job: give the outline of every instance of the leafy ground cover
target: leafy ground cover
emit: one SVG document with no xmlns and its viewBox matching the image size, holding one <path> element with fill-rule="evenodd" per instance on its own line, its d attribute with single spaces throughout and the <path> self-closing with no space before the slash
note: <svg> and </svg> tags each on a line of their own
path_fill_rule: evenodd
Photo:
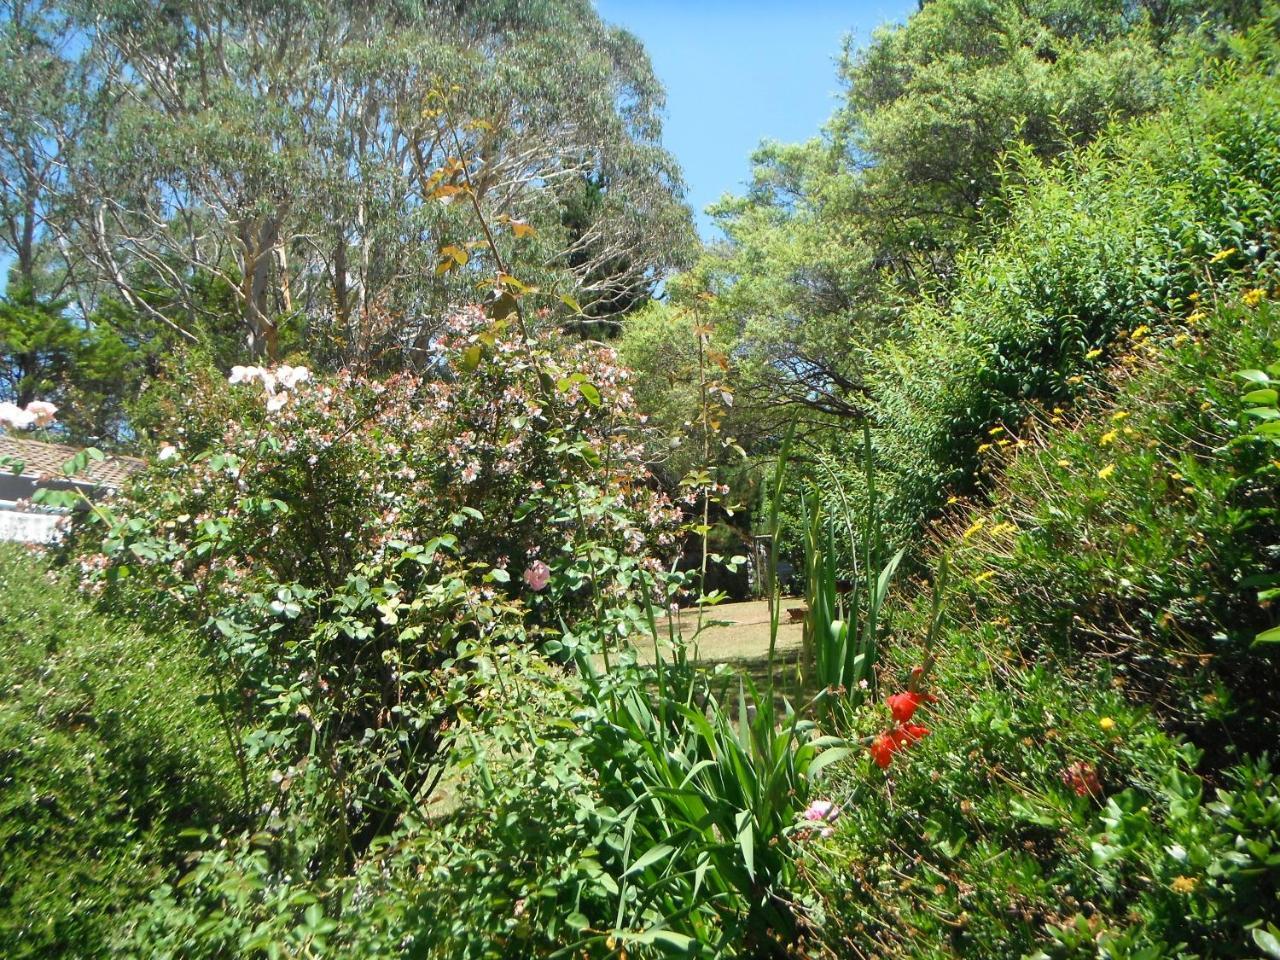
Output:
<svg viewBox="0 0 1280 960">
<path fill-rule="evenodd" d="M 886 784 L 869 783 L 863 769 L 847 769 L 838 796 L 849 822 L 815 859 L 811 875 L 823 894 L 826 920 L 842 931 L 836 949 L 867 956 L 1150 957 L 1259 955 L 1251 930 L 1275 922 L 1280 884 L 1280 785 L 1273 769 L 1277 719 L 1272 698 L 1280 666 L 1274 647 L 1252 642 L 1273 616 L 1259 601 L 1258 584 L 1277 567 L 1280 468 L 1273 445 L 1236 442 L 1249 427 L 1239 371 L 1275 364 L 1280 323 L 1272 305 L 1249 293 L 1204 310 L 1194 301 L 1162 337 L 1126 337 L 1099 374 L 1109 388 L 1069 407 L 1050 407 L 988 432 L 1012 442 L 987 454 L 1005 461 L 992 503 L 954 511 L 934 529 L 935 551 L 949 554 L 952 570 L 932 735 Z M 894 630 L 919 635 L 930 612 L 922 605 L 899 616 Z M 896 650 L 897 671 L 908 671 L 920 655 L 910 647 Z"/>
</svg>

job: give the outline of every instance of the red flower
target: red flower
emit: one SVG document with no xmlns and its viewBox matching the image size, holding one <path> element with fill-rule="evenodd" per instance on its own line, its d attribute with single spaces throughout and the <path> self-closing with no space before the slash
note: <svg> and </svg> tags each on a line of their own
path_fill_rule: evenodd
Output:
<svg viewBox="0 0 1280 960">
<path fill-rule="evenodd" d="M 894 753 L 930 734 L 930 730 L 922 726 L 906 723 L 898 726 L 891 730 L 881 734 L 874 739 L 868 748 L 874 762 L 883 769 L 888 768 Z"/>
<path fill-rule="evenodd" d="M 1081 761 L 1073 764 L 1061 772 L 1061 779 L 1079 795 L 1084 796 L 1088 795 L 1099 796 L 1102 790 L 1101 784 L 1095 768 L 1092 764 Z"/>
<path fill-rule="evenodd" d="M 883 769 L 887 769 L 891 762 L 892 754 L 899 746 L 891 734 L 881 734 L 869 745 L 869 750 L 876 765 Z"/>
<path fill-rule="evenodd" d="M 936 698 L 931 695 L 909 691 L 889 696 L 886 701 L 893 715 L 894 719 L 900 723 L 905 723 L 910 720 L 922 702 L 933 702 Z"/>
<path fill-rule="evenodd" d="M 908 723 L 904 723 L 901 728 L 901 733 L 905 743 L 912 743 L 930 734 L 929 730 L 922 726 Z"/>
</svg>

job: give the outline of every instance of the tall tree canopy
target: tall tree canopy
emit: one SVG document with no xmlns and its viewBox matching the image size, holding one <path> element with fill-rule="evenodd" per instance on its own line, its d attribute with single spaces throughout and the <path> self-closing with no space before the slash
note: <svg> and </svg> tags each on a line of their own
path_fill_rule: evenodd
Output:
<svg viewBox="0 0 1280 960">
<path fill-rule="evenodd" d="M 1002 185 L 1011 174 L 1002 160 L 1013 147 L 1047 158 L 1088 142 L 1110 122 L 1147 113 L 1162 104 L 1173 84 L 1161 48 L 1248 14 L 1241 4 L 1139 3 L 1114 0 L 930 0 L 905 24 L 883 29 L 861 50 L 849 41 L 838 67 L 846 95 L 820 136 L 796 145 L 765 143 L 755 155 L 752 184 L 745 196 L 724 198 L 712 211 L 727 239 L 707 250 L 694 269 L 669 285 L 674 303 L 697 311 L 730 344 L 737 395 L 761 414 L 801 408 L 820 418 L 860 418 L 867 356 L 886 339 L 901 334 L 903 306 L 918 297 L 947 299 L 958 253 L 1001 223 Z"/>
<path fill-rule="evenodd" d="M 587 0 L 320 3 L 313 0 L 114 0 L 107 2 L 9 0 L 1 23 L 6 54 L 0 161 L 5 172 L 4 242 L 22 263 L 57 254 L 84 316 L 111 297 L 192 339 L 224 324 L 228 296 L 248 349 L 267 356 L 301 346 L 319 360 L 412 363 L 424 355 L 439 318 L 450 306 L 476 299 L 476 276 L 495 272 L 486 248 L 472 245 L 476 222 L 447 189 L 465 178 L 491 223 L 505 264 L 523 280 L 575 298 L 593 318 L 610 319 L 644 296 L 662 272 L 678 264 L 693 235 L 677 168 L 659 144 L 662 91 L 637 40 L 602 23 Z"/>
</svg>

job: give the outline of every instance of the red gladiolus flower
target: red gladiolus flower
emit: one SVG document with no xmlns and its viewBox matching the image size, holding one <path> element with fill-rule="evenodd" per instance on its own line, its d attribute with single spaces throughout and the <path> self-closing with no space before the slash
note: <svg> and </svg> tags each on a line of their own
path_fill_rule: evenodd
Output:
<svg viewBox="0 0 1280 960">
<path fill-rule="evenodd" d="M 890 709 L 896 721 L 900 723 L 905 723 L 910 720 L 922 702 L 933 702 L 936 698 L 929 694 L 924 694 L 910 691 L 893 695 L 887 698 L 886 702 Z"/>
<path fill-rule="evenodd" d="M 910 720 L 921 701 L 919 693 L 905 692 L 889 696 L 886 701 L 895 720 L 901 723 Z"/>
<path fill-rule="evenodd" d="M 929 730 L 923 726 L 908 723 L 904 723 L 901 728 L 902 737 L 905 743 L 912 743 L 930 734 Z"/>
<path fill-rule="evenodd" d="M 890 734 L 881 734 L 870 744 L 869 749 L 874 762 L 882 769 L 888 769 L 893 753 L 899 746 Z"/>
<path fill-rule="evenodd" d="M 923 726 L 907 723 L 898 725 L 893 729 L 877 736 L 868 748 L 874 762 L 884 770 L 889 766 L 894 753 L 929 735 L 930 731 Z"/>
</svg>

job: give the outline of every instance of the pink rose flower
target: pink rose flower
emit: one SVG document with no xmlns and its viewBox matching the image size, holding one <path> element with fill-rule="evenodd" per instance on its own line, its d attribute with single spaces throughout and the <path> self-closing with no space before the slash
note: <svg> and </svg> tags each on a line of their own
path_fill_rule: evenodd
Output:
<svg viewBox="0 0 1280 960">
<path fill-rule="evenodd" d="M 523 578 L 528 587 L 535 592 L 539 592 L 546 588 L 550 580 L 551 570 L 543 561 L 538 560 L 533 562 L 524 572 Z"/>
</svg>

